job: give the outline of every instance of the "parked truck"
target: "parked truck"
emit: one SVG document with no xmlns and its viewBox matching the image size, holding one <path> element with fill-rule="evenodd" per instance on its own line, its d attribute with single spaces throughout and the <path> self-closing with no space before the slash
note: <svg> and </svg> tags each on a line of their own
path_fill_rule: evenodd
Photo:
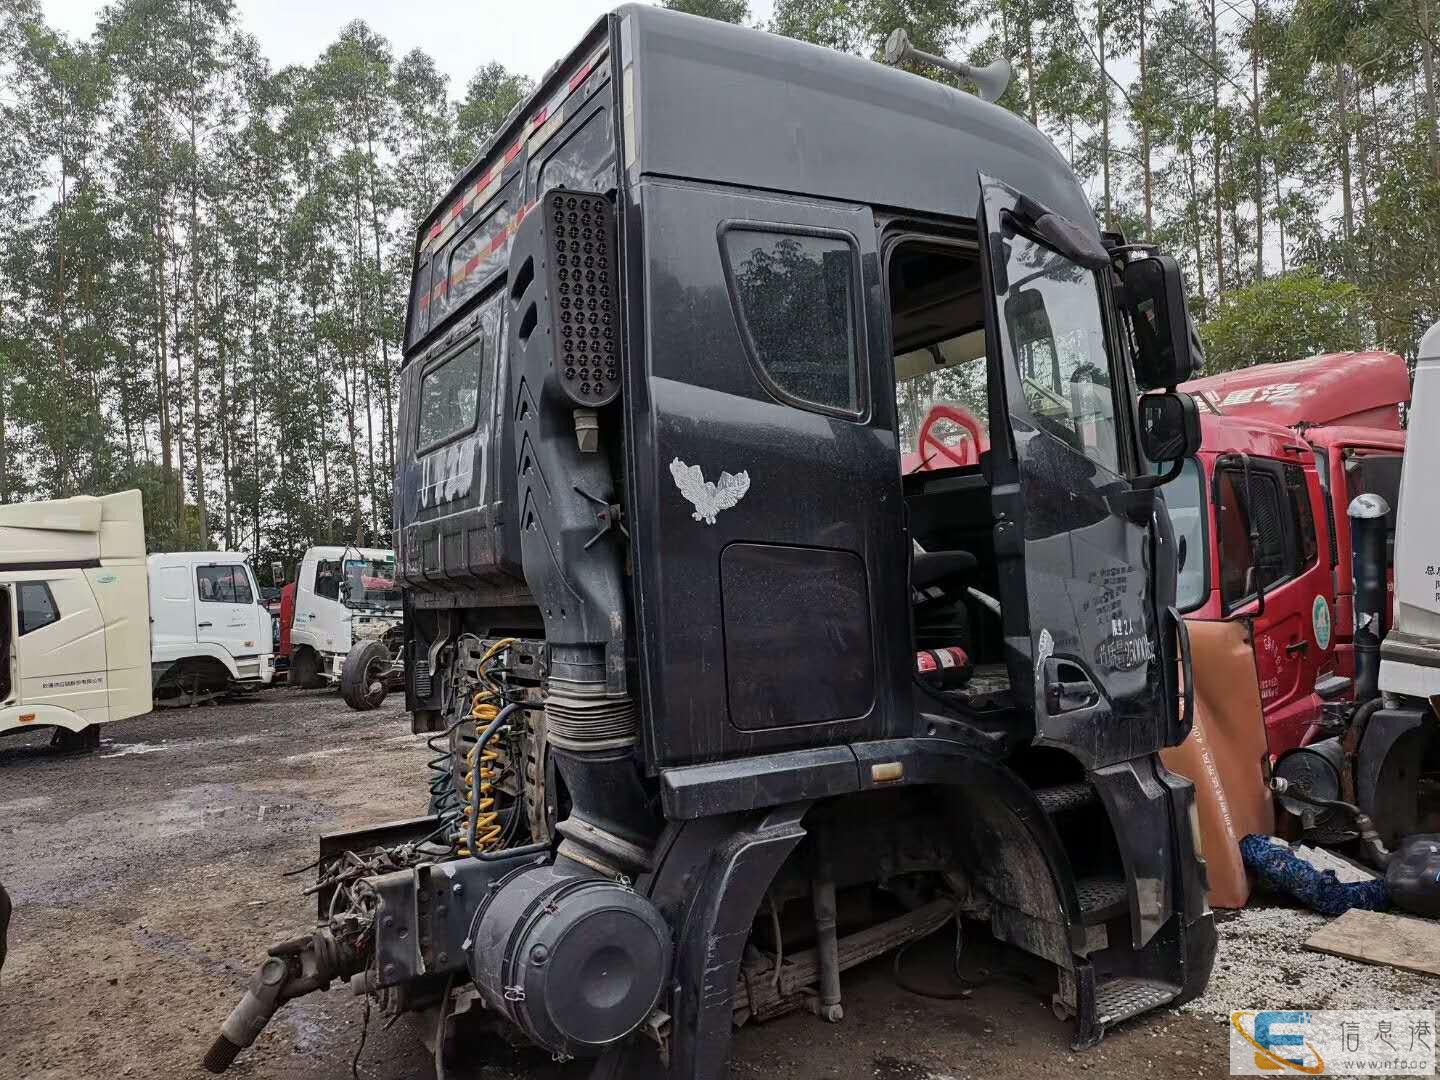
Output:
<svg viewBox="0 0 1440 1080">
<path fill-rule="evenodd" d="M 275 671 L 272 621 L 245 555 L 237 552 L 203 552 L 156 553 L 148 558 L 152 666 L 156 707 L 194 706 L 226 694 L 252 692 L 271 684 Z"/>
<path fill-rule="evenodd" d="M 346 546 L 319 546 L 308 548 L 300 562 L 293 585 L 293 599 L 281 601 L 281 651 L 288 658 L 289 684 L 311 689 L 338 685 L 345 703 L 359 710 L 378 708 L 389 690 L 399 688 L 404 672 L 402 609 L 400 593 L 395 577 L 396 556 L 392 550 Z"/>
<path fill-rule="evenodd" d="M 49 727 L 54 744 L 71 750 L 98 746 L 100 725 L 144 714 L 152 708 L 149 615 L 141 492 L 127 491 L 104 497 L 76 496 L 65 499 L 0 506 L 0 734 Z"/>
<path fill-rule="evenodd" d="M 1391 352 L 1361 352 L 1321 355 L 1192 380 L 1184 386 L 1201 404 L 1202 445 L 1167 495 L 1178 536 L 1184 544 L 1177 605 L 1190 621 L 1241 620 L 1248 626 L 1271 759 L 1339 728 L 1344 707 L 1355 702 L 1354 593 L 1349 505 L 1360 494 L 1377 494 L 1396 505 L 1405 440 L 1400 413 L 1410 400 L 1410 380 L 1404 358 Z M 1394 513 L 1386 517 L 1387 549 L 1394 544 Z"/>
<path fill-rule="evenodd" d="M 454 1047 L 528 1043 L 557 1058 L 597 1057 L 596 1077 L 723 1078 L 733 1026 L 808 1007 L 827 1023 L 845 1018 L 843 970 L 941 930 L 986 933 L 1047 963 L 1049 1004 L 1075 1021 L 1075 1045 L 1091 1046 L 1115 1023 L 1202 992 L 1216 948 L 1188 782 L 1162 768 L 1157 752 L 1188 732 L 1186 634 L 1175 607 L 1176 549 L 1161 487 L 1200 444 L 1196 404 L 1176 388 L 1195 366 L 1183 283 L 1174 259 L 1102 234 L 1071 168 L 1035 128 L 995 105 L 920 76 L 784 38 L 634 3 L 606 16 L 542 82 L 428 216 L 417 238 L 398 418 L 395 529 L 404 611 L 406 706 L 434 747 L 430 816 L 321 838 L 318 929 L 271 950 L 204 1061 L 221 1072 L 286 1000 L 345 978 L 391 1013 L 426 1012 L 442 1058 Z M 943 369 L 981 385 L 989 445 L 974 460 L 902 476 L 899 400 Z M 912 616 L 935 588 L 967 634 L 972 674 L 939 686 L 918 679 Z M 890 54 L 931 63 L 896 38 Z"/>
<path fill-rule="evenodd" d="M 1411 437 L 1401 479 L 1394 550 L 1394 618 L 1380 645 L 1378 682 L 1384 698 L 1356 739 L 1362 769 L 1355 780 L 1361 796 L 1368 796 L 1381 813 L 1390 810 L 1401 818 L 1399 832 L 1428 832 L 1440 829 L 1440 542 L 1440 429 L 1440 327 L 1437 323 L 1421 339 L 1416 362 L 1410 420 Z"/>
</svg>

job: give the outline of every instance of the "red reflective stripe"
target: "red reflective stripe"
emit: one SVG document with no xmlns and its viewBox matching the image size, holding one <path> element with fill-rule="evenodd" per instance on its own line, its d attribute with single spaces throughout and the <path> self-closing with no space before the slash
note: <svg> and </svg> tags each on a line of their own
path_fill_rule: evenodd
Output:
<svg viewBox="0 0 1440 1080">
<path fill-rule="evenodd" d="M 480 265 L 483 256 L 478 254 L 468 259 L 465 265 L 465 272 L 467 275 Z"/>
<path fill-rule="evenodd" d="M 594 67 L 596 60 L 592 59 L 583 66 L 578 73 L 571 77 L 567 85 L 567 91 L 572 94 L 585 80 L 591 73 Z"/>
<path fill-rule="evenodd" d="M 538 127 L 545 122 L 549 115 L 550 110 L 550 106 L 546 106 L 541 111 L 531 118 L 530 125 L 532 129 Z"/>
<path fill-rule="evenodd" d="M 503 164 L 507 165 L 515 159 L 520 153 L 522 149 L 522 143 L 517 141 L 506 153 L 503 160 Z"/>
<path fill-rule="evenodd" d="M 441 223 L 437 222 L 431 229 L 427 237 L 427 242 L 432 241 L 439 235 L 442 229 Z"/>
</svg>

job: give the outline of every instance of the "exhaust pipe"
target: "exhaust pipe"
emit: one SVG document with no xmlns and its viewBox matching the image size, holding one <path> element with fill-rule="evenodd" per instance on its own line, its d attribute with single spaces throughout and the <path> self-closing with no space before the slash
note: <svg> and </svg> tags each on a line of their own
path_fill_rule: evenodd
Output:
<svg viewBox="0 0 1440 1080">
<path fill-rule="evenodd" d="M 1360 704 L 1379 696 L 1380 644 L 1384 636 L 1387 600 L 1386 557 L 1386 521 L 1391 507 L 1383 497 L 1375 494 L 1362 494 L 1351 501 L 1347 509 L 1351 529 L 1353 597 L 1354 612 L 1355 700 Z"/>
</svg>

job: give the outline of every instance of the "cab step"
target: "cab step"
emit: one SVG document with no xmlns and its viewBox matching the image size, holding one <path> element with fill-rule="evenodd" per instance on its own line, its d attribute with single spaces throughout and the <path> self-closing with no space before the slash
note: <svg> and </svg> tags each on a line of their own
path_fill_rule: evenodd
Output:
<svg viewBox="0 0 1440 1080">
<path fill-rule="evenodd" d="M 1034 794 L 1037 801 L 1046 814 L 1051 816 L 1093 804 L 1097 798 L 1093 787 L 1086 781 L 1077 782 L 1036 789 Z"/>
<path fill-rule="evenodd" d="M 1118 978 L 1103 983 L 1096 989 L 1096 1008 L 1098 1025 L 1102 1030 L 1116 1024 L 1167 1004 L 1179 995 L 1179 988 L 1159 981 L 1134 978 Z"/>
<path fill-rule="evenodd" d="M 1104 875 L 1080 878 L 1076 885 L 1082 921 L 1087 926 L 1097 925 L 1129 912 L 1129 900 L 1125 882 L 1122 877 Z"/>
</svg>

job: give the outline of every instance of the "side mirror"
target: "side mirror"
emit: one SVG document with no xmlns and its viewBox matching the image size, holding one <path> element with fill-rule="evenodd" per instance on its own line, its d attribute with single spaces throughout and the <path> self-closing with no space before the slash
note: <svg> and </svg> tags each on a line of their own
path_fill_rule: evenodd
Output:
<svg viewBox="0 0 1440 1080">
<path fill-rule="evenodd" d="M 1201 430 L 1198 406 L 1189 394 L 1171 391 L 1141 395 L 1139 401 L 1139 431 L 1141 447 L 1147 458 L 1153 463 L 1174 463 L 1192 455 L 1200 448 Z"/>
<path fill-rule="evenodd" d="M 1130 322 L 1135 350 L 1134 367 L 1137 382 L 1141 390 L 1170 389 L 1192 376 L 1204 357 L 1187 311 L 1183 279 L 1177 262 L 1170 256 L 1155 255 L 1125 263 L 1123 271 L 1123 306 Z"/>
</svg>

